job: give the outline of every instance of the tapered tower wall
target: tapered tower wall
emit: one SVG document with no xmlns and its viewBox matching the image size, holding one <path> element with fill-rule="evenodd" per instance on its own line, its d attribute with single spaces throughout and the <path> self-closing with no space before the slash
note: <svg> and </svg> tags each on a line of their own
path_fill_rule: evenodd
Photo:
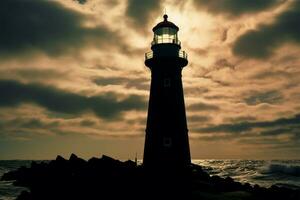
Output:
<svg viewBox="0 0 300 200">
<path fill-rule="evenodd" d="M 146 66 L 150 68 L 151 72 L 151 85 L 149 101 L 144 153 L 143 164 L 145 167 L 152 168 L 161 168 L 166 167 L 170 169 L 183 168 L 188 167 L 191 162 L 186 115 L 182 82 L 182 70 L 188 63 L 186 52 L 180 50 L 181 46 L 180 42 L 177 37 L 178 27 L 171 22 L 167 21 L 167 17 L 164 16 L 165 20 L 153 28 L 154 33 L 160 34 L 164 29 L 166 27 L 175 29 L 171 31 L 174 35 L 169 36 L 177 39 L 175 40 L 166 40 L 166 43 L 162 42 L 156 38 L 160 38 L 160 35 L 154 37 L 154 41 L 152 43 L 152 52 L 146 54 L 146 58 L 145 62 Z"/>
</svg>

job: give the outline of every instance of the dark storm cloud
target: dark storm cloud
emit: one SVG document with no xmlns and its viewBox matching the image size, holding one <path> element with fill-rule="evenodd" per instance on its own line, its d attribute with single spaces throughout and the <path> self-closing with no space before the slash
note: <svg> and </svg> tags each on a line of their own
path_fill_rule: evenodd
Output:
<svg viewBox="0 0 300 200">
<path fill-rule="evenodd" d="M 210 89 L 209 89 L 205 87 L 197 86 L 199 87 L 191 86 L 185 86 L 184 91 L 186 97 L 193 96 L 197 96 L 210 92 Z"/>
<path fill-rule="evenodd" d="M 14 81 L 10 81 L 0 80 L 0 90 L 1 94 L 0 103 L 0 107 L 9 107 L 16 106 L 23 103 L 33 103 L 43 107 L 51 111 L 63 113 L 68 114 L 79 114 L 89 110 L 94 112 L 98 116 L 102 118 L 109 119 L 113 119 L 119 117 L 123 111 L 134 110 L 141 110 L 145 109 L 145 102 L 143 98 L 139 96 L 132 95 L 119 101 L 116 95 L 111 93 L 98 96 L 94 96 L 88 97 L 73 93 L 50 87 L 37 84 L 24 84 Z"/>
<path fill-rule="evenodd" d="M 272 136 L 279 135 L 287 133 L 291 133 L 295 130 L 294 129 L 293 127 L 290 127 L 286 128 L 280 128 L 268 130 L 260 132 L 260 135 L 268 136 L 270 135 Z M 298 128 L 300 128 L 299 126 Z"/>
<path fill-rule="evenodd" d="M 215 141 L 223 141 L 232 140 L 236 139 L 236 136 L 230 135 L 220 135 L 216 136 L 212 135 L 207 135 L 199 137 L 195 138 L 198 140 L 205 141 L 210 141 L 208 142 Z"/>
<path fill-rule="evenodd" d="M 218 106 L 210 104 L 208 104 L 200 102 L 201 103 L 198 103 L 192 104 L 188 106 L 188 109 L 192 111 L 192 110 L 195 111 L 217 111 L 221 109 Z"/>
<path fill-rule="evenodd" d="M 222 95 L 211 95 L 207 96 L 204 96 L 205 99 L 210 100 L 229 100 L 234 99 L 230 96 Z"/>
<path fill-rule="evenodd" d="M 299 146 L 299 142 L 291 140 L 285 141 L 281 140 L 277 138 L 271 137 L 263 137 L 259 139 L 258 139 L 254 137 L 250 138 L 244 137 L 246 138 L 238 138 L 238 140 L 237 141 L 242 144 L 247 144 L 254 145 L 258 148 L 260 147 L 258 146 L 263 146 L 265 149 L 267 146 L 267 149 L 278 149 L 282 150 L 285 149 L 289 149 L 300 150 Z M 252 146 L 253 147 L 247 147 L 251 149 L 254 147 Z"/>
<path fill-rule="evenodd" d="M 300 1 L 294 1 L 291 6 L 289 10 L 285 11 L 276 18 L 274 23 L 269 25 L 263 25 L 259 26 L 256 30 L 251 30 L 247 32 L 238 38 L 235 42 L 233 48 L 233 53 L 239 56 L 253 58 L 261 59 L 266 58 L 271 56 L 276 48 L 285 43 L 289 42 L 293 43 L 300 44 Z"/>
<path fill-rule="evenodd" d="M 7 128 L 7 127 L 26 128 L 31 129 L 50 128 L 55 128 L 59 126 L 60 125 L 59 121 L 51 121 L 47 122 L 40 119 L 34 118 L 28 118 L 30 119 L 18 117 L 10 120 L 6 120 L 2 119 L 0 122 L 0 130 L 3 129 L 3 130 Z"/>
<path fill-rule="evenodd" d="M 95 84 L 102 86 L 111 85 L 120 85 L 125 87 L 126 88 L 135 88 L 141 90 L 147 90 L 148 92 L 150 85 L 149 80 L 145 78 L 137 78 L 119 77 L 98 77 L 93 80 Z"/>
<path fill-rule="evenodd" d="M 197 132 L 214 133 L 222 132 L 225 133 L 239 133 L 252 130 L 255 128 L 268 128 L 281 127 L 279 128 L 288 127 L 293 127 L 299 131 L 300 129 L 299 125 L 300 123 L 300 114 L 299 114 L 289 118 L 281 118 L 271 121 L 265 121 L 249 122 L 245 122 L 233 123 L 223 124 L 201 128 L 198 129 Z"/>
<path fill-rule="evenodd" d="M 83 4 L 87 3 L 87 0 L 74 0 L 72 1 L 78 2 L 78 3 L 83 5 Z"/>
<path fill-rule="evenodd" d="M 226 41 L 228 37 L 228 33 L 229 29 L 227 28 L 228 29 L 224 29 L 221 36 L 221 41 L 224 42 Z"/>
<path fill-rule="evenodd" d="M 236 122 L 234 123 L 239 122 L 250 121 L 254 121 L 258 118 L 251 116 L 241 116 L 237 117 L 233 117 L 225 118 L 224 121 L 231 122 Z"/>
<path fill-rule="evenodd" d="M 257 12 L 262 11 L 271 7 L 277 5 L 281 2 L 285 2 L 282 0 L 194 0 L 194 3 L 200 8 L 206 9 L 208 11 L 212 13 L 219 14 L 226 14 L 232 16 L 237 16 L 241 15 L 245 13 L 253 13 Z"/>
<path fill-rule="evenodd" d="M 47 54 L 51 56 L 57 56 L 70 51 L 75 52 L 83 46 L 105 41 L 115 36 L 113 33 L 102 27 L 89 28 L 81 26 L 87 18 L 87 16 L 63 6 L 59 3 L 54 1 L 48 1 L 32 0 L 28 1 L 18 0 L 2 0 L 0 4 L 0 57 L 14 56 L 16 54 L 24 54 L 39 51 Z"/>
<path fill-rule="evenodd" d="M 12 119 L 1 119 L 0 122 L 0 138 L 5 140 L 9 138 L 20 139 L 24 140 L 25 139 L 29 139 L 33 137 L 34 136 L 47 134 L 51 133 L 55 133 L 61 125 L 59 121 L 55 120 L 47 121 L 49 120 L 44 120 L 36 118 L 27 118 L 20 116 L 19 116 Z"/>
<path fill-rule="evenodd" d="M 267 71 L 260 72 L 251 76 L 250 78 L 258 79 L 262 80 L 263 79 L 269 79 L 267 78 L 271 79 L 278 78 L 276 79 L 280 78 L 278 79 L 284 78 L 289 79 L 298 75 L 297 73 L 293 73 L 281 70 L 276 71 L 274 70 L 271 71 L 269 70 Z"/>
<path fill-rule="evenodd" d="M 136 0 L 128 0 L 128 3 L 126 13 L 133 21 L 135 26 L 140 27 L 146 27 L 146 26 L 148 23 L 149 19 L 153 13 L 163 13 L 163 11 L 161 8 L 161 0 L 142 0 L 144 1 Z"/>
<path fill-rule="evenodd" d="M 58 121 L 50 122 L 44 122 L 38 119 L 33 119 L 35 118 L 31 119 L 27 121 L 22 122 L 21 127 L 26 128 L 32 129 L 33 128 L 52 128 L 57 127 L 59 126 L 59 122 Z"/>
<path fill-rule="evenodd" d="M 229 61 L 227 61 L 229 60 L 225 58 L 221 58 L 217 60 L 216 59 L 213 69 L 215 70 L 219 70 L 225 68 L 229 68 L 234 70 L 235 68 L 235 64 L 234 64 Z"/>
<path fill-rule="evenodd" d="M 212 118 L 210 116 L 196 115 L 190 115 L 192 116 L 188 116 L 188 120 L 186 120 L 190 123 L 198 123 L 211 121 Z"/>
<path fill-rule="evenodd" d="M 242 123 L 230 124 L 222 124 L 213 126 L 209 126 L 204 128 L 195 129 L 196 132 L 203 133 L 216 133 L 220 132 L 231 133 L 237 133 L 251 130 L 253 127 L 251 126 L 252 124 L 248 122 L 240 122 Z"/>
<path fill-rule="evenodd" d="M 45 79 L 50 79 L 60 77 L 65 77 L 67 72 L 62 72 L 52 69 L 30 69 L 26 68 L 28 69 L 17 69 L 12 71 L 18 76 L 26 78 L 30 80 L 34 79 L 38 77 Z M 12 69 L 10 72 L 11 73 Z"/>
<path fill-rule="evenodd" d="M 73 78 L 73 77 L 70 76 L 71 72 L 70 71 L 53 69 L 46 69 L 32 68 L 28 67 L 26 68 L 14 69 L 8 70 L 4 68 L 2 69 L 4 70 L 0 70 L 2 80 L 3 79 L 24 79 L 34 81 L 38 81 L 38 80 L 42 81 L 49 80 L 57 80 L 57 77 L 63 78 L 65 80 Z"/>
<path fill-rule="evenodd" d="M 92 120 L 90 120 L 84 119 L 86 120 L 82 120 L 80 123 L 81 126 L 90 127 L 96 125 L 96 122 Z"/>
<path fill-rule="evenodd" d="M 277 91 L 273 90 L 272 91 L 262 92 L 255 92 L 249 96 L 244 99 L 245 102 L 249 105 L 255 105 L 263 103 L 272 104 L 276 104 L 282 102 L 284 99 L 281 93 Z"/>
</svg>

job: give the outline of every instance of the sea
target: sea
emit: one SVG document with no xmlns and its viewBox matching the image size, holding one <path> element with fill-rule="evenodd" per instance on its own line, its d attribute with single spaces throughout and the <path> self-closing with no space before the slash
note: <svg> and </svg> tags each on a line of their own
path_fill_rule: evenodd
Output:
<svg viewBox="0 0 300 200">
<path fill-rule="evenodd" d="M 269 187 L 272 185 L 274 185 L 296 189 L 300 189 L 300 160 L 228 160 L 205 159 L 201 160 L 193 160 L 193 163 L 196 164 L 201 165 L 205 171 L 209 173 L 211 176 L 216 175 L 223 177 L 230 177 L 237 181 L 244 183 L 249 183 L 253 185 L 257 184 L 264 187 Z M 0 181 L 0 200 L 15 200 L 22 191 L 27 189 L 25 188 L 13 186 L 12 181 Z M 11 170 L 14 170 L 22 166 L 30 166 L 32 160 L 12 160 L 8 161 L 0 160 L 0 179 L 3 175 L 3 174 Z"/>
</svg>

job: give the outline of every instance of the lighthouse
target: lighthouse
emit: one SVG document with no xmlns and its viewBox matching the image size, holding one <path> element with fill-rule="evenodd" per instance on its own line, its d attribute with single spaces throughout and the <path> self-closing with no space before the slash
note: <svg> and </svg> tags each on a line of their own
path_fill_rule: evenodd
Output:
<svg viewBox="0 0 300 200">
<path fill-rule="evenodd" d="M 181 50 L 181 43 L 177 35 L 179 28 L 173 23 L 168 20 L 168 15 L 163 15 L 164 19 L 153 28 L 154 37 L 151 46 L 151 51 L 145 54 L 145 64 L 151 71 L 151 83 L 146 130 L 143 163 L 144 167 L 153 169 L 162 168 L 174 169 L 185 168 L 189 166 L 191 162 L 188 136 L 188 132 L 185 108 L 184 97 L 182 82 L 182 69 L 188 64 L 187 53 Z"/>
</svg>

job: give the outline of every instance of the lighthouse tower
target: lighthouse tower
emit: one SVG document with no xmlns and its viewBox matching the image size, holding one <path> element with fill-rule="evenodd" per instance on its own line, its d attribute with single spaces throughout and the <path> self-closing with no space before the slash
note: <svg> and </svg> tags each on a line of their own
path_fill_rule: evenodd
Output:
<svg viewBox="0 0 300 200">
<path fill-rule="evenodd" d="M 144 152 L 143 165 L 147 168 L 167 168 L 171 169 L 184 168 L 190 165 L 191 162 L 186 118 L 184 98 L 181 75 L 182 69 L 188 64 L 187 55 L 181 48 L 181 43 L 178 39 L 177 33 L 179 29 L 176 25 L 168 20 L 168 16 L 164 14 L 164 20 L 156 25 L 153 29 L 154 37 L 151 46 L 152 51 L 145 54 L 145 64 L 151 71 L 151 84 L 146 132 Z"/>
</svg>

